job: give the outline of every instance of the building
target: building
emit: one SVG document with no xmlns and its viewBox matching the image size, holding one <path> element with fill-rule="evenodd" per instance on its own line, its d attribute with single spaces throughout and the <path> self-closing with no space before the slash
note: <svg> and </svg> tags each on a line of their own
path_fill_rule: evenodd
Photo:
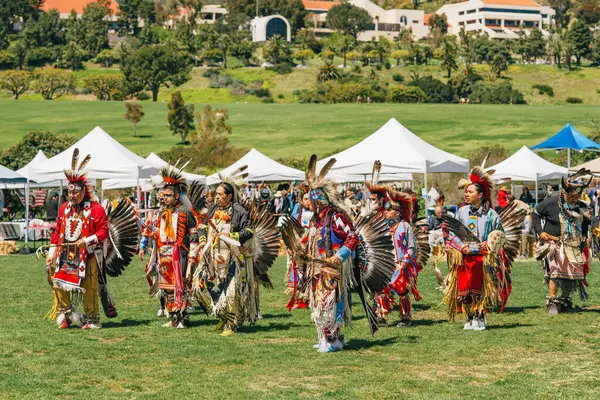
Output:
<svg viewBox="0 0 600 400">
<path fill-rule="evenodd" d="M 411 29 L 414 39 L 418 40 L 427 36 L 429 32 L 429 28 L 426 24 L 426 14 L 421 10 L 396 9 L 390 10 L 385 10 L 376 4 L 369 0 L 349 0 L 350 4 L 364 9 L 373 17 L 373 24 L 370 29 L 359 34 L 358 40 L 363 41 L 377 40 L 383 36 L 393 39 L 399 35 L 400 31 Z M 334 32 L 326 26 L 326 20 L 327 12 L 334 6 L 340 4 L 340 2 L 334 1 L 325 1 L 303 0 L 304 5 L 306 9 L 313 18 L 314 27 L 318 35 L 325 35 Z"/>
<path fill-rule="evenodd" d="M 265 42 L 275 35 L 278 35 L 285 39 L 287 42 L 291 42 L 291 28 L 287 19 L 280 15 L 272 15 L 264 17 L 256 17 L 251 22 L 252 42 Z"/>
<path fill-rule="evenodd" d="M 549 35 L 548 29 L 554 22 L 555 11 L 549 7 L 540 5 L 532 0 L 470 0 L 465 2 L 445 5 L 438 10 L 436 14 L 446 14 L 449 25 L 449 33 L 457 35 L 464 26 L 466 32 L 475 31 L 488 34 L 490 38 L 503 39 L 518 39 L 518 31 L 523 30 L 527 33 L 534 28 L 539 28 L 545 36 Z"/>
</svg>

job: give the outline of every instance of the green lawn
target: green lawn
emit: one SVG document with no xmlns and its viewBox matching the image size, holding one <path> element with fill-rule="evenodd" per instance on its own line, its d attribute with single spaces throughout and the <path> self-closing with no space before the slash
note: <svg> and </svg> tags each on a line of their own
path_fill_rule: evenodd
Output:
<svg viewBox="0 0 600 400">
<path fill-rule="evenodd" d="M 597 107 L 582 105 L 526 106 L 403 104 L 346 104 L 330 105 L 308 104 L 240 104 L 213 104 L 214 107 L 228 108 L 233 131 L 231 138 L 234 145 L 249 148 L 254 147 L 271 157 L 278 158 L 292 155 L 307 156 L 314 152 L 322 156 L 351 146 L 368 136 L 393 117 L 428 142 L 445 150 L 463 156 L 468 155 L 470 151 L 484 144 L 499 143 L 514 152 L 523 145 L 533 145 L 556 133 L 569 121 L 585 134 L 592 134 L 592 127 L 586 122 L 590 116 L 600 121 L 600 111 Z M 167 127 L 167 103 L 143 102 L 146 115 L 138 127 L 138 138 L 133 137 L 131 126 L 123 117 L 125 110 L 122 102 L 70 101 L 0 100 L 0 149 L 4 149 L 16 142 L 30 129 L 47 129 L 80 137 L 99 125 L 121 143 L 142 156 L 171 148 L 180 138 L 172 136 Z M 204 104 L 196 104 L 196 110 L 200 111 Z"/>
<path fill-rule="evenodd" d="M 283 294 L 285 261 L 279 258 L 272 273 L 276 289 L 262 291 L 262 311 L 265 318 L 253 327 L 244 326 L 235 337 L 222 338 L 213 330 L 216 321 L 197 312 L 192 315 L 193 327 L 184 331 L 162 328 L 163 319 L 155 317 L 158 300 L 147 298 L 142 264 L 136 261 L 121 278 L 110 280 L 120 313 L 116 320 L 103 319 L 104 329 L 96 331 L 58 330 L 54 322 L 41 319 L 51 305 L 51 293 L 44 276 L 43 262 L 32 256 L 0 257 L 0 290 L 4 299 L 0 304 L 2 323 L 0 331 L 0 398 L 218 398 L 263 399 L 328 398 L 361 399 L 407 397 L 418 399 L 469 398 L 597 399 L 600 394 L 600 317 L 600 279 L 595 264 L 590 277 L 590 300 L 579 314 L 561 315 L 551 319 L 545 315 L 543 306 L 545 293 L 539 263 L 519 262 L 513 268 L 514 291 L 505 314 L 489 314 L 490 329 L 485 332 L 464 332 L 460 323 L 445 322 L 445 307 L 440 305 L 441 293 L 435 289 L 435 277 L 430 266 L 421 273 L 420 288 L 425 299 L 416 306 L 415 325 L 406 329 L 382 328 L 373 338 L 369 334 L 363 311 L 355 304 L 355 325 L 344 330 L 350 347 L 341 353 L 319 355 L 311 347 L 316 337 L 307 310 L 297 310 L 290 314 L 285 308 L 288 298 Z"/>
</svg>

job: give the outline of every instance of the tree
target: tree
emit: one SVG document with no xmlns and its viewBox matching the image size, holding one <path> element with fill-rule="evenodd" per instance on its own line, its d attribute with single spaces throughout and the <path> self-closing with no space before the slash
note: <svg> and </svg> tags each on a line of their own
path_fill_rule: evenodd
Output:
<svg viewBox="0 0 600 400">
<path fill-rule="evenodd" d="M 379 59 L 379 63 L 384 65 L 385 59 L 389 56 L 392 46 L 392 44 L 388 38 L 381 36 L 383 37 L 380 37 L 378 43 L 377 41 L 374 47 L 374 51 Z"/>
<path fill-rule="evenodd" d="M 279 35 L 275 34 L 265 43 L 263 50 L 264 54 L 273 64 L 277 64 L 283 61 L 287 61 L 288 56 L 289 58 L 290 50 L 286 41 Z"/>
<path fill-rule="evenodd" d="M 447 36 L 443 42 L 442 46 L 443 50 L 442 58 L 442 62 L 439 68 L 447 72 L 447 78 L 450 79 L 451 77 L 451 72 L 458 69 L 458 65 L 456 60 L 457 54 L 456 36 Z"/>
<path fill-rule="evenodd" d="M 225 109 L 217 109 L 213 111 L 211 106 L 207 105 L 197 117 L 199 121 L 195 132 L 192 133 L 192 141 L 195 146 L 194 152 L 195 158 L 201 162 L 203 167 L 214 170 L 216 168 L 223 167 L 236 160 L 241 156 L 241 149 L 236 149 L 230 144 L 228 136 L 232 131 L 232 127 L 227 123 L 228 117 L 228 111 Z"/>
<path fill-rule="evenodd" d="M 40 93 L 45 100 L 52 100 L 70 92 L 75 89 L 75 77 L 71 71 L 59 70 L 44 70 L 38 72 L 36 75 L 35 90 Z"/>
<path fill-rule="evenodd" d="M 353 37 L 356 44 L 359 33 L 367 30 L 374 24 L 371 16 L 365 9 L 352 5 L 349 3 L 343 3 L 334 6 L 327 12 L 326 23 L 329 28 L 340 31 Z"/>
<path fill-rule="evenodd" d="M 319 68 L 319 72 L 318 74 L 317 81 L 321 83 L 332 80 L 339 80 L 341 77 L 341 73 L 338 68 L 331 63 L 324 63 L 326 64 Z"/>
<path fill-rule="evenodd" d="M 26 21 L 32 18 L 37 21 L 41 11 L 40 9 L 43 4 L 43 0 L 4 0 L 0 2 L 0 50 L 8 48 L 9 42 L 9 35 L 13 33 L 13 29 L 16 22 Z"/>
<path fill-rule="evenodd" d="M 139 49 L 140 45 L 140 40 L 136 38 L 132 37 L 128 37 L 123 41 L 118 42 L 116 46 L 115 46 L 113 50 L 115 57 L 119 59 L 121 69 L 125 68 L 125 63 L 126 59 Z"/>
<path fill-rule="evenodd" d="M 14 100 L 18 100 L 19 96 L 25 92 L 29 89 L 32 78 L 32 74 L 27 71 L 8 71 L 0 73 L 0 88 L 8 91 L 11 93 Z"/>
<path fill-rule="evenodd" d="M 529 35 L 526 40 L 527 44 L 526 50 L 529 57 L 533 58 L 534 63 L 537 58 L 544 57 L 545 53 L 546 45 L 546 41 L 544 36 L 541 30 L 537 28 L 534 28 Z"/>
<path fill-rule="evenodd" d="M 74 71 L 78 70 L 82 68 L 82 61 L 85 55 L 86 55 L 86 51 L 77 43 L 73 41 L 68 43 L 64 48 L 63 58 L 70 64 L 72 70 Z"/>
<path fill-rule="evenodd" d="M 501 75 L 503 71 L 504 72 L 508 71 L 508 62 L 505 57 L 501 54 L 497 54 L 492 58 L 491 65 L 491 71 L 497 75 L 498 79 Z"/>
<path fill-rule="evenodd" d="M 109 6 L 111 0 L 96 0 L 96 2 L 90 2 L 84 7 L 81 19 L 81 27 L 83 31 L 82 46 L 87 52 L 94 56 L 101 52 L 103 49 L 108 48 L 108 31 L 109 23 L 106 18 L 110 16 L 111 10 Z"/>
<path fill-rule="evenodd" d="M 326 39 L 326 46 L 337 54 L 343 58 L 343 68 L 347 68 L 347 55 L 349 51 L 351 51 L 354 46 L 354 41 L 352 37 L 348 35 L 343 34 L 339 32 L 335 32 Z"/>
<path fill-rule="evenodd" d="M 561 58 L 563 51 L 563 42 L 560 34 L 555 33 L 548 39 L 548 50 L 555 64 L 561 69 Z"/>
<path fill-rule="evenodd" d="M 570 14 L 569 11 L 572 5 L 571 0 L 548 0 L 548 5 L 555 10 L 555 19 L 557 27 L 557 31 L 561 32 L 564 27 L 568 26 L 570 18 Z"/>
<path fill-rule="evenodd" d="M 181 143 L 187 143 L 187 138 L 190 132 L 194 130 L 194 105 L 186 105 L 181 95 L 181 91 L 176 91 L 172 96 L 170 103 L 168 105 L 169 110 L 168 115 L 169 128 L 172 132 L 173 135 L 180 135 L 181 139 Z"/>
<path fill-rule="evenodd" d="M 581 59 L 583 57 L 588 57 L 591 53 L 591 45 L 593 38 L 592 34 L 589 27 L 582 20 L 576 20 L 571 26 L 569 30 L 567 35 L 568 39 L 571 43 L 573 48 L 573 55 L 575 56 L 577 65 L 580 65 Z"/>
<path fill-rule="evenodd" d="M 577 20 L 582 20 L 585 24 L 590 25 L 596 25 L 600 20 L 600 5 L 598 4 L 598 0 L 578 0 L 578 8 L 576 14 Z"/>
<path fill-rule="evenodd" d="M 295 56 L 296 59 L 300 60 L 301 65 L 304 66 L 306 65 L 306 61 L 315 57 L 315 53 L 310 49 L 301 49 L 296 51 Z"/>
<path fill-rule="evenodd" d="M 47 12 L 42 12 L 36 22 L 32 16 L 27 21 L 24 29 L 21 34 L 27 44 L 28 47 L 48 47 L 62 45 L 65 43 L 65 24 L 60 18 L 59 11 L 52 9 Z"/>
<path fill-rule="evenodd" d="M 0 164 L 14 170 L 21 168 L 31 161 L 40 149 L 49 157 L 52 157 L 67 149 L 78 140 L 73 135 L 67 134 L 58 134 L 52 131 L 40 130 L 33 130 L 26 133 L 20 141 L 2 152 L 0 159 Z"/>
<path fill-rule="evenodd" d="M 437 48 L 445 35 L 448 33 L 448 23 L 446 14 L 437 14 L 433 13 L 429 20 L 428 25 L 430 28 L 430 35 L 432 39 L 434 48 Z"/>
<path fill-rule="evenodd" d="M 392 51 L 391 56 L 392 58 L 396 60 L 398 67 L 400 64 L 400 60 L 407 58 L 410 54 L 408 50 L 400 49 L 398 50 L 396 50 Z"/>
<path fill-rule="evenodd" d="M 84 80 L 85 87 L 89 89 L 96 98 L 101 101 L 118 100 L 123 100 L 124 96 L 123 81 L 122 77 L 113 75 L 101 75 L 88 78 Z"/>
<path fill-rule="evenodd" d="M 473 32 L 466 32 L 464 26 L 460 29 L 459 35 L 460 49 L 459 54 L 464 61 L 466 69 L 470 69 L 471 65 L 475 62 L 474 45 Z"/>
<path fill-rule="evenodd" d="M 28 53 L 28 49 L 26 45 L 22 39 L 19 39 L 13 42 L 12 42 L 8 50 L 14 57 L 18 68 L 22 69 L 26 62 Z"/>
<path fill-rule="evenodd" d="M 124 118 L 130 121 L 133 129 L 134 137 L 136 137 L 136 126 L 141 120 L 145 115 L 143 108 L 141 104 L 129 102 L 124 103 L 126 109 L 126 113 L 124 116 Z"/>
<path fill-rule="evenodd" d="M 157 101 L 159 91 L 161 86 L 169 87 L 171 85 L 178 86 L 186 82 L 190 79 L 190 74 L 192 67 L 190 60 L 186 55 L 168 48 L 162 45 L 152 45 L 154 46 L 143 47 L 128 58 L 123 69 L 126 82 L 131 86 L 132 91 L 138 91 L 148 87 L 152 94 L 153 102 Z"/>
<path fill-rule="evenodd" d="M 125 36 L 132 35 L 136 36 L 140 33 L 139 20 L 143 21 L 145 26 L 153 25 L 156 21 L 156 14 L 157 12 L 154 0 L 116 0 L 120 9 L 117 14 L 119 27 L 119 33 Z"/>
</svg>

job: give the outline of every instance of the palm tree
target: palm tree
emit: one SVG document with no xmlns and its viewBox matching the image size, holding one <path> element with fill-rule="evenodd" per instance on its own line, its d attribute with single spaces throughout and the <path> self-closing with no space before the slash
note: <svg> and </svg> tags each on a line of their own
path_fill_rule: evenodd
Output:
<svg viewBox="0 0 600 400">
<path fill-rule="evenodd" d="M 339 80 L 342 75 L 339 69 L 331 63 L 328 62 L 319 68 L 319 73 L 317 79 L 318 82 L 325 82 L 331 80 Z"/>
<path fill-rule="evenodd" d="M 450 79 L 451 77 L 451 72 L 458 69 L 458 65 L 456 61 L 457 51 L 455 40 L 455 35 L 450 37 L 446 37 L 443 43 L 443 51 L 442 62 L 440 66 L 441 69 L 447 71 L 447 78 Z"/>
<path fill-rule="evenodd" d="M 508 62 L 505 57 L 501 54 L 496 54 L 493 58 L 491 64 L 491 71 L 496 74 L 498 78 L 500 77 L 502 72 L 506 72 L 508 69 Z"/>
<path fill-rule="evenodd" d="M 265 51 L 268 56 L 272 60 L 274 64 L 278 64 L 282 56 L 284 55 L 287 48 L 286 43 L 282 36 L 276 34 L 271 37 L 265 44 Z"/>
</svg>

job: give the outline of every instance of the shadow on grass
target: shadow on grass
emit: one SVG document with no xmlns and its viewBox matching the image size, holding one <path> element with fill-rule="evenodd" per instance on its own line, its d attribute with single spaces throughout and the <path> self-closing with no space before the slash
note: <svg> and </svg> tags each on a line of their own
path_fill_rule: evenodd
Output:
<svg viewBox="0 0 600 400">
<path fill-rule="evenodd" d="M 267 332 L 290 330 L 288 329 L 299 327 L 303 327 L 303 325 L 295 324 L 280 324 L 278 323 L 260 324 L 260 321 L 258 324 L 251 326 L 244 326 L 239 329 L 240 334 L 241 333 Z"/>
<path fill-rule="evenodd" d="M 538 305 L 534 306 L 514 307 L 505 307 L 503 313 L 521 313 L 525 311 L 526 310 L 532 310 L 539 309 L 542 307 Z"/>
<path fill-rule="evenodd" d="M 154 136 L 152 135 L 137 135 L 136 138 L 140 138 L 144 139 L 147 138 L 151 138 Z"/>
<path fill-rule="evenodd" d="M 345 349 L 350 350 L 358 351 L 368 349 L 375 346 L 379 346 L 383 347 L 395 344 L 399 339 L 395 337 L 391 337 L 393 338 L 389 338 L 377 340 L 353 339 L 349 340 Z"/>
<path fill-rule="evenodd" d="M 197 318 L 191 318 L 189 323 L 189 327 L 213 326 L 217 326 L 218 320 L 214 318 L 210 317 L 204 317 L 203 319 L 203 315 L 197 315 Z"/>
<path fill-rule="evenodd" d="M 600 308 L 581 308 L 581 312 L 586 313 L 600 313 Z"/>
<path fill-rule="evenodd" d="M 118 322 L 114 321 L 110 321 L 104 322 L 102 323 L 102 327 L 106 329 L 114 328 L 131 327 L 151 324 L 153 321 L 148 319 L 146 320 L 139 320 L 125 319 Z"/>
<path fill-rule="evenodd" d="M 497 330 L 498 329 L 510 329 L 535 326 L 532 324 L 517 323 L 514 323 L 510 324 L 498 325 L 490 324 L 489 329 Z"/>
<path fill-rule="evenodd" d="M 291 318 L 293 314 L 289 313 L 283 313 L 281 314 L 263 314 L 262 317 L 263 320 L 274 319 L 287 318 Z"/>
<path fill-rule="evenodd" d="M 426 311 L 427 310 L 431 309 L 431 306 L 425 304 L 421 304 L 415 303 L 412 305 L 414 310 Z"/>
</svg>

